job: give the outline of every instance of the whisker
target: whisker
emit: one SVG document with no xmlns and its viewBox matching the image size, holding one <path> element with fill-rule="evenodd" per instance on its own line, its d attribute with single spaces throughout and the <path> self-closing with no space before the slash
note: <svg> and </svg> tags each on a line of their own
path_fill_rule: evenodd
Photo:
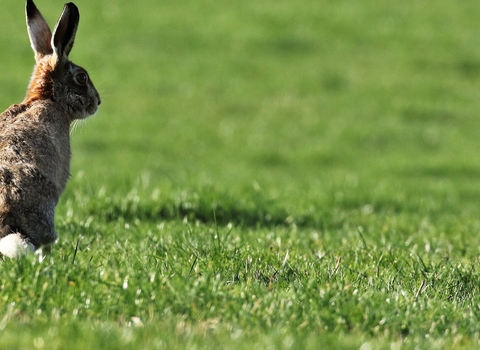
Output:
<svg viewBox="0 0 480 350">
<path fill-rule="evenodd" d="M 72 122 L 70 130 L 70 134 L 72 134 L 76 132 L 81 129 L 84 123 L 83 124 L 83 120 L 82 120 L 77 119 Z"/>
</svg>

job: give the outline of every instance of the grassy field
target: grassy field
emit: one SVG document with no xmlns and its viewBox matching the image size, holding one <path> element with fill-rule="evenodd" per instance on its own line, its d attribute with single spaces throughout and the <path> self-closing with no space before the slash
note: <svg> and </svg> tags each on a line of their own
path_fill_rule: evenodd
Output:
<svg viewBox="0 0 480 350">
<path fill-rule="evenodd" d="M 346 349 L 474 349 L 480 347 L 480 234 L 480 2 L 471 0 L 456 2 L 441 0 L 390 2 L 378 0 L 301 0 L 107 1 L 77 0 L 82 16 L 72 59 L 88 69 L 101 94 L 103 103 L 98 114 L 72 131 L 72 178 L 57 208 L 56 224 L 60 239 L 43 263 L 32 257 L 0 263 L 0 348 L 10 349 Z M 22 101 L 33 62 L 25 27 L 22 1 L 4 0 L 0 6 L 0 67 L 0 110 Z M 53 27 L 64 2 L 40 0 L 35 1 Z"/>
</svg>

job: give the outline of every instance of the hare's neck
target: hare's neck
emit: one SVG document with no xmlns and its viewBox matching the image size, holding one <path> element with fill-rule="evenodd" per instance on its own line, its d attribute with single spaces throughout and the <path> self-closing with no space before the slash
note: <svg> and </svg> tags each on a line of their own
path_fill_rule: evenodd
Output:
<svg viewBox="0 0 480 350">
<path fill-rule="evenodd" d="M 54 96 L 54 84 L 53 80 L 51 76 L 51 68 L 48 60 L 44 60 L 35 66 L 27 91 L 26 96 L 23 102 L 25 104 L 30 104 L 35 101 L 46 100 L 53 100 Z"/>
</svg>

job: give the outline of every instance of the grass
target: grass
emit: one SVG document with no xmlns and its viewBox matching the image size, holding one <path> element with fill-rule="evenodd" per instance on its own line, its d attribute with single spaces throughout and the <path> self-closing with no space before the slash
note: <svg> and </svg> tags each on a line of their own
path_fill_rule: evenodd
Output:
<svg viewBox="0 0 480 350">
<path fill-rule="evenodd" d="M 478 16 L 480 5 L 470 0 L 455 4 L 442 0 L 395 4 L 382 1 L 218 1 L 106 2 L 78 0 L 82 17 L 72 59 L 88 69 L 104 101 L 98 114 L 72 132 L 72 178 L 57 208 L 56 223 L 60 238 L 51 255 L 41 262 L 34 256 L 0 263 L 0 345 L 10 349 L 50 348 L 55 349 L 179 348 L 286 349 L 473 349 L 479 347 L 480 289 L 479 261 L 480 131 L 480 46 Z M 33 60 L 24 26 L 23 7 L 18 1 L 4 0 L 0 20 L 8 30 L 1 35 L 0 110 L 22 100 Z M 53 26 L 63 3 L 37 0 L 37 5 Z"/>
</svg>

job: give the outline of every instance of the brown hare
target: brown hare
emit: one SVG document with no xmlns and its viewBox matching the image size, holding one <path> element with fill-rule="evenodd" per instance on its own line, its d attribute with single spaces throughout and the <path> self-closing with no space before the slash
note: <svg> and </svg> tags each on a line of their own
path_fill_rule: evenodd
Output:
<svg viewBox="0 0 480 350">
<path fill-rule="evenodd" d="M 68 56 L 73 46 L 79 20 L 79 9 L 72 3 L 66 4 L 52 34 L 50 28 L 32 0 L 26 0 L 26 16 L 28 32 L 36 63 L 24 101 L 20 104 L 13 105 L 0 115 L 0 256 L 15 257 L 43 247 L 48 247 L 58 238 L 54 226 L 54 217 L 55 207 L 61 194 L 64 190 L 70 175 L 70 126 L 75 119 L 83 119 L 95 113 L 102 100 L 85 70 L 68 60 Z"/>
</svg>

